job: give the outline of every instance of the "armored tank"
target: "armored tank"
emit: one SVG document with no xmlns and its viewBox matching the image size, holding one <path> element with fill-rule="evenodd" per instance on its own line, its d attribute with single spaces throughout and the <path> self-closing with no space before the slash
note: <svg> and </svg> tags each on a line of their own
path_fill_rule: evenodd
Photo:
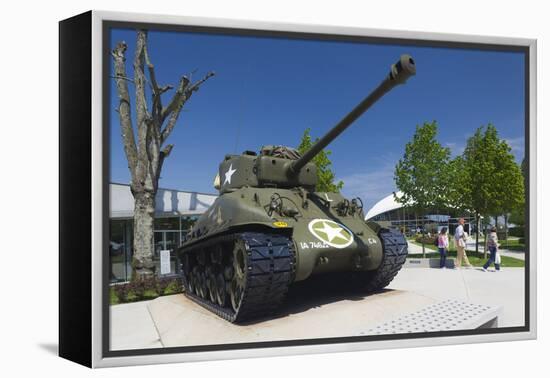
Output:
<svg viewBox="0 0 550 378">
<path fill-rule="evenodd" d="M 353 276 L 366 293 L 379 291 L 389 284 L 404 264 L 407 253 L 407 242 L 401 233 L 364 220 L 363 205 L 359 198 L 347 199 L 338 193 L 316 192 L 317 174 L 312 159 L 386 93 L 416 73 L 415 64 L 411 56 L 403 54 L 397 63 L 392 65 L 389 74 L 375 90 L 365 98 L 333 128 L 302 155 L 292 148 L 281 146 L 264 146 L 259 153 L 247 150 L 240 155 L 226 155 L 220 166 L 214 185 L 220 194 L 213 204 L 198 220 L 177 252 L 181 262 L 185 295 L 212 312 L 231 322 L 239 322 L 273 314 L 284 299 L 290 285 L 313 275 L 340 272 L 340 276 Z"/>
</svg>

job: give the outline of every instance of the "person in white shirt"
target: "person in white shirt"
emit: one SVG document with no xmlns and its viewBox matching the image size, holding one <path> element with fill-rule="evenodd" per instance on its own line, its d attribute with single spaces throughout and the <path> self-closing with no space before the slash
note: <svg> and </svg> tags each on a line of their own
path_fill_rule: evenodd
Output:
<svg viewBox="0 0 550 378">
<path fill-rule="evenodd" d="M 464 259 L 465 267 L 470 267 L 472 266 L 469 261 L 465 251 L 466 243 L 466 234 L 463 227 L 465 222 L 464 218 L 459 218 L 459 224 L 455 231 L 454 237 L 457 250 L 457 255 L 456 266 L 460 268 Z"/>
</svg>

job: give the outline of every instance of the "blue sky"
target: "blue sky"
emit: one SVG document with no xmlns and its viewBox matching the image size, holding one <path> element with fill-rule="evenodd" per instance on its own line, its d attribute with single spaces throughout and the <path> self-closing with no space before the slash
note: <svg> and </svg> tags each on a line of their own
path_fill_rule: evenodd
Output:
<svg viewBox="0 0 550 378">
<path fill-rule="evenodd" d="M 149 51 L 160 84 L 177 84 L 181 75 L 193 72 L 193 80 L 199 79 L 209 70 L 217 72 L 188 102 L 168 142 L 176 145 L 164 165 L 160 187 L 215 193 L 212 182 L 219 164 L 227 153 L 240 153 L 245 150 L 258 150 L 265 144 L 298 145 L 304 129 L 309 127 L 313 136 L 322 136 L 379 83 L 402 53 L 410 53 L 417 63 L 417 75 L 388 94 L 331 144 L 333 167 L 338 179 L 344 180 L 344 196 L 361 196 L 367 209 L 394 190 L 393 171 L 417 125 L 436 120 L 439 126 L 439 141 L 456 155 L 461 153 L 467 140 L 478 126 L 494 123 L 501 137 L 508 141 L 518 162 L 522 160 L 524 153 L 524 61 L 521 53 L 322 41 L 149 31 Z M 112 81 L 110 114 L 111 126 L 111 182 L 129 183 L 130 178 L 121 140 L 115 88 Z M 114 29 L 111 33 L 111 47 L 122 39 L 128 43 L 127 62 L 128 75 L 133 76 L 131 66 L 136 38 L 134 30 Z M 166 104 L 171 96 L 170 91 L 163 99 Z"/>
</svg>

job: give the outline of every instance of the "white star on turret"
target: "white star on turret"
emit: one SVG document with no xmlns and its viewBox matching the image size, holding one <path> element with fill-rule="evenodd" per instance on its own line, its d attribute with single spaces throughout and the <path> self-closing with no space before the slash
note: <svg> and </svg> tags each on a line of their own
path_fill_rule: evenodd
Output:
<svg viewBox="0 0 550 378">
<path fill-rule="evenodd" d="M 227 183 L 231 184 L 231 179 L 232 175 L 236 172 L 236 169 L 233 169 L 231 164 L 228 170 L 224 175 L 225 179 L 224 180 L 224 185 Z"/>
</svg>

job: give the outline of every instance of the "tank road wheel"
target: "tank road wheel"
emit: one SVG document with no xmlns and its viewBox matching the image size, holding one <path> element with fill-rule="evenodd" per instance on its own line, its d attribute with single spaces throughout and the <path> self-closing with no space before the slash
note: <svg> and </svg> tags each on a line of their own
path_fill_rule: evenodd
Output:
<svg viewBox="0 0 550 378">
<path fill-rule="evenodd" d="M 230 288 L 231 303 L 234 311 L 237 312 L 240 307 L 243 298 L 243 294 L 246 288 L 247 264 L 247 252 L 243 240 L 236 240 L 233 252 L 233 272 L 234 272 Z"/>
<path fill-rule="evenodd" d="M 194 269 L 191 269 L 189 273 L 188 286 L 189 284 L 189 292 L 192 294 L 197 294 L 196 287 L 196 279 Z"/>
<path fill-rule="evenodd" d="M 203 296 L 203 290 L 201 278 L 201 273 L 200 269 L 197 269 L 196 273 L 195 271 L 195 291 L 198 296 L 202 298 Z"/>
<path fill-rule="evenodd" d="M 210 253 L 210 259 L 213 265 L 214 264 L 221 264 L 222 262 L 223 250 L 221 246 L 216 246 Z"/>
<path fill-rule="evenodd" d="M 199 272 L 199 277 L 197 285 L 197 289 L 199 290 L 199 297 L 203 298 L 202 299 L 206 298 L 206 283 L 204 279 L 204 274 L 203 272 Z"/>
<path fill-rule="evenodd" d="M 185 292 L 190 294 L 194 292 L 194 288 L 192 282 L 192 277 L 191 273 L 184 273 L 184 281 L 183 279 L 184 284 Z"/>
<path fill-rule="evenodd" d="M 201 273 L 201 280 L 203 292 L 202 294 L 203 294 L 202 298 L 205 299 L 209 299 L 209 293 L 208 278 L 207 274 L 204 269 Z"/>
<path fill-rule="evenodd" d="M 202 287 L 201 278 L 201 268 L 198 266 L 196 266 L 194 270 L 195 286 L 195 291 L 197 295 L 201 296 L 202 290 L 201 285 Z"/>
<path fill-rule="evenodd" d="M 217 284 L 216 280 L 216 276 L 214 272 L 212 267 L 207 267 L 206 274 L 206 278 L 209 297 L 209 300 L 214 303 L 216 303 L 216 297 L 217 289 L 216 284 Z"/>
<path fill-rule="evenodd" d="M 189 293 L 193 294 L 197 294 L 196 285 L 196 278 L 195 269 L 190 269 L 188 274 L 186 276 L 187 283 L 187 287 L 189 291 Z"/>
<path fill-rule="evenodd" d="M 234 311 L 237 312 L 241 304 L 244 291 L 244 289 L 240 282 L 234 279 L 235 280 L 231 281 L 230 292 L 231 304 Z"/>
<path fill-rule="evenodd" d="M 182 259 L 182 265 L 181 263 L 182 269 L 184 286 L 186 291 L 190 293 L 193 293 L 194 289 L 194 287 L 192 283 L 191 264 L 191 259 L 189 255 L 190 254 L 185 254 Z"/>
<path fill-rule="evenodd" d="M 222 307 L 225 307 L 227 304 L 227 297 L 226 282 L 223 274 L 219 272 L 216 276 L 216 303 Z"/>
</svg>

